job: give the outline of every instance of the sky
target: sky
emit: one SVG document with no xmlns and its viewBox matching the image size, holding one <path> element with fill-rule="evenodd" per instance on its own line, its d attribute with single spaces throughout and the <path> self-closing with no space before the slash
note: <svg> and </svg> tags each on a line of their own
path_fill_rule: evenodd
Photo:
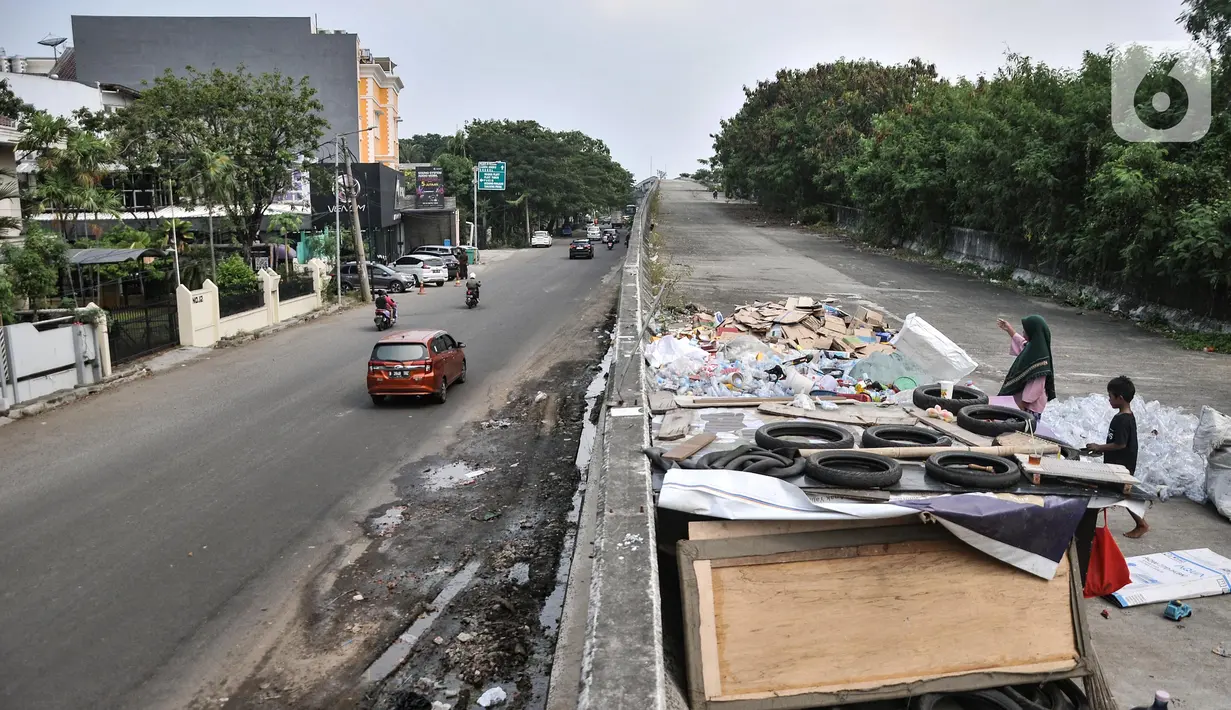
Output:
<svg viewBox="0 0 1231 710">
<path fill-rule="evenodd" d="M 883 0 L 863 3 L 820 0 L 551 0 L 451 0 L 447 2 L 282 0 L 184 0 L 153 2 L 146 0 L 0 0 L 0 44 L 9 54 L 46 55 L 36 41 L 50 34 L 71 37 L 71 14 L 249 16 L 258 5 L 262 16 L 317 16 L 319 28 L 353 31 L 375 55 L 392 57 L 405 84 L 400 100 L 402 138 L 414 133 L 452 133 L 472 118 L 534 119 L 555 130 L 580 130 L 607 143 L 616 159 L 640 179 L 662 169 L 670 176 L 697 169 L 696 159 L 709 157 L 720 119 L 734 115 L 743 103 L 742 87 L 770 77 L 781 67 L 802 68 L 844 57 L 898 63 L 916 56 L 935 64 L 942 75 L 953 77 L 994 73 L 1008 50 L 1056 66 L 1077 66 L 1083 51 L 1126 42 L 1182 41 L 1188 38 L 1175 21 L 1182 9 L 1181 0 L 1033 0 L 1017 3 L 982 0 Z"/>
</svg>

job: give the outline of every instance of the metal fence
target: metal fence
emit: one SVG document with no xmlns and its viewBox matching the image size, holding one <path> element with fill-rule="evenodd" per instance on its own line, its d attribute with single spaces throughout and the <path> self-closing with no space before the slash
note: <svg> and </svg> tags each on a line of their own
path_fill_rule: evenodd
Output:
<svg viewBox="0 0 1231 710">
<path fill-rule="evenodd" d="M 314 294 L 313 280 L 310 278 L 293 278 L 284 278 L 279 284 L 279 300 L 284 301 L 299 297 Z"/>
<path fill-rule="evenodd" d="M 122 307 L 107 311 L 109 327 L 108 337 L 113 366 L 178 345 L 179 339 L 177 308 L 175 302 L 171 300 L 139 306 Z"/>
<path fill-rule="evenodd" d="M 265 307 L 263 295 L 260 288 L 252 291 L 235 293 L 227 293 L 219 292 L 218 296 L 219 302 L 219 317 L 223 318 L 232 315 Z"/>
</svg>

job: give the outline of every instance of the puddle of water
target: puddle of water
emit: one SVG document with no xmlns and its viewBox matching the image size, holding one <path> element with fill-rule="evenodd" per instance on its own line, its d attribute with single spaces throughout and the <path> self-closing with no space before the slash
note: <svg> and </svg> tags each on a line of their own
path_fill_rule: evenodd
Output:
<svg viewBox="0 0 1231 710">
<path fill-rule="evenodd" d="M 372 521 L 371 527 L 374 534 L 381 537 L 386 537 L 392 534 L 404 521 L 404 516 L 407 506 L 395 506 L 387 509 L 385 513 Z"/>
<path fill-rule="evenodd" d="M 490 471 L 491 469 L 476 468 L 464 462 L 455 462 L 444 466 L 428 469 L 424 474 L 424 485 L 430 490 L 439 490 L 445 488 L 451 488 L 466 484 L 473 479 Z"/>
<path fill-rule="evenodd" d="M 441 591 L 431 603 L 432 612 L 417 620 L 390 645 L 388 649 L 368 667 L 364 674 L 364 680 L 370 682 L 380 682 L 400 666 L 407 657 L 420 637 L 426 633 L 456 595 L 472 581 L 480 566 L 479 560 L 473 560 L 449 580 Z"/>
</svg>

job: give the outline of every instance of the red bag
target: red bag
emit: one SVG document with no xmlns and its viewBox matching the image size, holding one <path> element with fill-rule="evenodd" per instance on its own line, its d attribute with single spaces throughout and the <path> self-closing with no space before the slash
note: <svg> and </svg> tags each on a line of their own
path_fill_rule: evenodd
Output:
<svg viewBox="0 0 1231 710">
<path fill-rule="evenodd" d="M 1094 535 L 1084 589 L 1085 599 L 1113 594 L 1130 583 L 1131 579 L 1127 563 L 1107 525 L 1107 512 L 1104 508 L 1104 527 L 1096 527 Z"/>
</svg>

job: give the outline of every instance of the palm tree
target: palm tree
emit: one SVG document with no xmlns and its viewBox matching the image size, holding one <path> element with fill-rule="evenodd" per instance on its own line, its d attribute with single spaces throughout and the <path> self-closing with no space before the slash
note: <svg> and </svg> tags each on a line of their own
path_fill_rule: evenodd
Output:
<svg viewBox="0 0 1231 710">
<path fill-rule="evenodd" d="M 234 162 L 230 155 L 224 152 L 202 148 L 189 157 L 180 167 L 178 171 L 185 192 L 195 200 L 202 202 L 209 209 L 211 278 L 217 279 L 216 258 L 214 254 L 213 223 L 213 205 L 230 203 L 233 192 L 239 187 L 236 180 Z"/>
<path fill-rule="evenodd" d="M 20 196 L 15 172 L 6 169 L 0 169 L 0 203 L 16 199 Z M 19 217 L 0 215 L 0 236 L 9 231 L 19 231 L 21 227 L 21 221 Z"/>
</svg>

